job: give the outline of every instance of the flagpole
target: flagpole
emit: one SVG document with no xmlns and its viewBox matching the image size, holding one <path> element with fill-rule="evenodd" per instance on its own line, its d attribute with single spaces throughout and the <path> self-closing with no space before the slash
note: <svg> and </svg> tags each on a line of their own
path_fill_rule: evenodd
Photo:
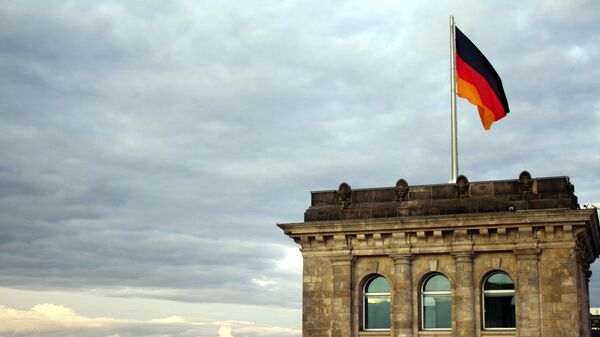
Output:
<svg viewBox="0 0 600 337">
<path fill-rule="evenodd" d="M 454 17 L 451 14 L 449 19 L 450 25 L 450 32 L 451 76 L 451 147 L 452 169 L 452 175 L 451 182 L 456 182 L 458 174 L 458 163 L 457 140 L 457 125 L 456 102 L 456 50 L 455 27 Z"/>
</svg>

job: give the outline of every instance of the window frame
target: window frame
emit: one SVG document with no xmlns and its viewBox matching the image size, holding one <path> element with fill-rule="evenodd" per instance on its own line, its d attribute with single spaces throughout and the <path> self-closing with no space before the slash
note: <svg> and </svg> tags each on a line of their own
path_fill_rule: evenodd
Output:
<svg viewBox="0 0 600 337">
<path fill-rule="evenodd" d="M 497 270 L 491 272 L 487 274 L 483 281 L 481 285 L 481 303 L 482 325 L 483 330 L 488 331 L 516 331 L 516 303 L 513 309 L 515 310 L 515 327 L 486 327 L 486 315 L 485 304 L 486 294 L 499 295 L 505 295 L 497 297 L 508 297 L 508 295 L 512 295 L 513 300 L 516 302 L 516 289 L 514 281 L 512 277 L 507 273 L 503 271 Z M 513 289 L 491 290 L 486 290 L 485 286 L 488 280 L 493 276 L 499 274 L 504 274 L 512 281 Z"/>
<path fill-rule="evenodd" d="M 391 317 L 391 308 L 392 310 L 391 301 L 391 290 L 390 283 L 386 277 L 382 275 L 378 274 L 374 274 L 369 276 L 364 283 L 362 291 L 362 308 L 361 312 L 362 318 L 362 331 L 391 331 L 391 326 L 392 322 Z M 388 328 L 367 328 L 367 312 L 368 308 L 367 303 L 367 299 L 370 297 L 375 297 L 378 296 L 388 296 L 389 300 L 390 308 L 390 319 L 389 317 L 390 325 Z M 371 283 L 371 282 L 380 277 L 383 278 L 387 283 L 389 292 L 367 292 L 367 288 Z"/>
<path fill-rule="evenodd" d="M 420 327 L 422 331 L 452 331 L 452 285 L 449 278 L 445 275 L 441 273 L 438 272 L 427 275 L 429 276 L 425 277 L 421 284 L 420 291 L 420 314 L 421 318 Z M 434 295 L 448 297 L 450 298 L 450 304 L 451 326 L 448 328 L 425 328 L 425 297 L 428 295 Z M 450 285 L 450 289 L 446 291 L 424 291 L 425 287 L 430 280 L 437 275 L 443 276 L 447 280 Z"/>
</svg>

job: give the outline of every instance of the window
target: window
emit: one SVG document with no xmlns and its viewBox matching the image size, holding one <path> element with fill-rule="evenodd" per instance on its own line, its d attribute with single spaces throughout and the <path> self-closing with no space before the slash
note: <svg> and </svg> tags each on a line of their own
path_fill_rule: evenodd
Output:
<svg viewBox="0 0 600 337">
<path fill-rule="evenodd" d="M 483 318 L 484 329 L 515 329 L 516 325 L 515 314 L 515 290 L 513 281 L 505 272 L 494 272 L 486 278 L 483 284 Z"/>
<path fill-rule="evenodd" d="M 600 333 L 600 316 L 595 315 L 591 315 L 591 324 L 592 336 L 596 337 L 595 336 Z"/>
<path fill-rule="evenodd" d="M 421 310 L 422 328 L 425 330 L 447 330 L 451 329 L 451 286 L 449 280 L 443 275 L 438 273 L 430 276 L 423 282 L 421 296 L 422 312 Z"/>
<path fill-rule="evenodd" d="M 390 288 L 387 280 L 382 275 L 375 275 L 368 280 L 365 284 L 363 295 L 364 299 L 363 304 L 363 330 L 390 330 Z"/>
</svg>

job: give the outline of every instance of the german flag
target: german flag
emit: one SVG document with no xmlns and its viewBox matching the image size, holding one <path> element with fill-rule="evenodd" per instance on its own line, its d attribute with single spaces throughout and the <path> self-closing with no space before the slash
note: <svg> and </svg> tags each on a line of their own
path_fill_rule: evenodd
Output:
<svg viewBox="0 0 600 337">
<path fill-rule="evenodd" d="M 486 58 L 474 44 L 456 27 L 456 60 L 457 94 L 477 106 L 483 126 L 486 130 L 490 129 L 492 123 L 506 116 L 509 112 L 509 108 L 500 77 Z"/>
</svg>

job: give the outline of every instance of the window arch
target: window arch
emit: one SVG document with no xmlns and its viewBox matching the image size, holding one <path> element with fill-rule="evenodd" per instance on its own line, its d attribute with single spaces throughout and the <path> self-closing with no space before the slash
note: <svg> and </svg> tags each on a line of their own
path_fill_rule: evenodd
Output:
<svg viewBox="0 0 600 337">
<path fill-rule="evenodd" d="M 390 289 L 389 284 L 386 278 L 380 275 L 375 275 L 366 280 L 363 292 L 363 330 L 390 330 L 390 317 L 391 313 L 390 308 Z"/>
<path fill-rule="evenodd" d="M 447 277 L 439 273 L 434 273 L 424 280 L 421 290 L 421 308 L 422 330 L 450 330 L 452 321 L 451 306 L 451 286 Z"/>
<path fill-rule="evenodd" d="M 515 308 L 515 289 L 513 281 L 506 273 L 498 271 L 492 273 L 485 278 L 482 289 L 483 329 L 516 329 Z"/>
</svg>

